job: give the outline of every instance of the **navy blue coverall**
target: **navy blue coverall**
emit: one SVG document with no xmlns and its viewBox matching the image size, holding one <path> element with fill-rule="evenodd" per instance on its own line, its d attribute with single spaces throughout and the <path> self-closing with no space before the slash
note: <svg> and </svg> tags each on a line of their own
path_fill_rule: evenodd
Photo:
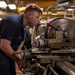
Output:
<svg viewBox="0 0 75 75">
<path fill-rule="evenodd" d="M 26 32 L 24 30 L 23 23 L 23 15 L 11 15 L 13 16 L 9 16 L 2 19 L 0 23 L 0 39 L 3 38 L 1 39 L 6 39 L 10 41 L 11 41 L 11 46 L 15 52 L 18 48 L 18 47 L 20 44 L 24 39 L 24 31 L 25 33 L 25 36 L 27 32 L 28 35 L 27 35 L 30 39 L 30 35 L 28 31 L 28 29 Z M 6 54 L 1 51 L 3 50 L 0 50 L 0 75 L 16 75 L 15 66 L 15 61 L 14 61 L 11 59 L 6 55 L 4 55 Z"/>
</svg>

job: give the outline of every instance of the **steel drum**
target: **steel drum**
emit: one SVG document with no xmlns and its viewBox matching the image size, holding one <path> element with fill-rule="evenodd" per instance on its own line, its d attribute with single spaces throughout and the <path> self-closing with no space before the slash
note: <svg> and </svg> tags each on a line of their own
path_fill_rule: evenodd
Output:
<svg viewBox="0 0 75 75">
<path fill-rule="evenodd" d="M 67 36 L 71 43 L 71 47 L 72 45 L 74 48 L 75 42 L 75 20 L 74 19 L 62 18 L 57 18 L 53 19 L 51 22 L 50 20 L 51 25 L 48 29 L 47 34 L 48 38 L 52 38 L 51 35 L 52 37 L 52 33 L 54 33 L 54 31 L 58 30 L 62 30 L 66 36 Z"/>
</svg>

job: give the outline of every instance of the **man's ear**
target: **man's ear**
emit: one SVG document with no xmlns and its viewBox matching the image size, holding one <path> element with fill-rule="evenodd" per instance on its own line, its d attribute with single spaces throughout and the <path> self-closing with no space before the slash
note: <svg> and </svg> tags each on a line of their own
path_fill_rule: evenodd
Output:
<svg viewBox="0 0 75 75">
<path fill-rule="evenodd" d="M 31 13 L 28 13 L 27 16 L 29 18 L 32 16 Z"/>
</svg>

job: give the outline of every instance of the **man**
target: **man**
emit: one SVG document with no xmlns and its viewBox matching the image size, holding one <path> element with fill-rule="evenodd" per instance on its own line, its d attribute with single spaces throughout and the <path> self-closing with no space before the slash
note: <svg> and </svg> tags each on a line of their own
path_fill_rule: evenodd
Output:
<svg viewBox="0 0 75 75">
<path fill-rule="evenodd" d="M 19 46 L 24 39 L 25 39 L 24 37 L 25 33 L 24 35 L 25 29 L 26 26 L 33 27 L 38 24 L 40 23 L 40 17 L 42 14 L 42 12 L 39 6 L 35 4 L 32 3 L 32 4 L 27 5 L 27 6 L 23 14 L 21 15 L 16 15 L 10 16 L 3 18 L 0 24 L 0 75 L 16 75 L 15 68 L 15 62 L 18 62 L 16 63 L 22 65 L 20 66 L 25 66 L 25 62 L 24 60 L 20 60 L 22 59 L 17 55 L 14 54 L 14 51 L 17 51 L 19 48 Z"/>
</svg>

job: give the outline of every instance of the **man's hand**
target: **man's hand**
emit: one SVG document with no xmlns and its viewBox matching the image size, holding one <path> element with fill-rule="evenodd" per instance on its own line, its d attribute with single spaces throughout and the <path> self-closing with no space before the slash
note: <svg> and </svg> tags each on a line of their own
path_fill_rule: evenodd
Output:
<svg viewBox="0 0 75 75">
<path fill-rule="evenodd" d="M 24 73 L 25 73 L 24 69 L 26 66 L 26 62 L 24 58 L 23 60 L 19 60 L 21 61 L 16 63 L 18 64 L 20 70 Z"/>
</svg>

